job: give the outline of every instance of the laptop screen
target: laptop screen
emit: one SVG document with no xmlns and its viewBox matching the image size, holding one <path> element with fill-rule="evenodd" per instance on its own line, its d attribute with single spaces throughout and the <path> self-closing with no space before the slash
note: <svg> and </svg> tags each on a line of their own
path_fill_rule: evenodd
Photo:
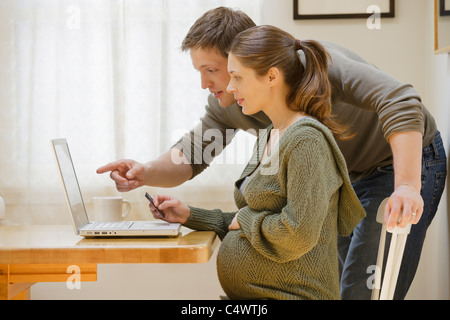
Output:
<svg viewBox="0 0 450 320">
<path fill-rule="evenodd" d="M 72 160 L 66 139 L 57 139 L 52 141 L 54 150 L 62 180 L 67 200 L 77 234 L 79 233 L 79 229 L 89 223 L 89 221 L 84 204 Z"/>
</svg>

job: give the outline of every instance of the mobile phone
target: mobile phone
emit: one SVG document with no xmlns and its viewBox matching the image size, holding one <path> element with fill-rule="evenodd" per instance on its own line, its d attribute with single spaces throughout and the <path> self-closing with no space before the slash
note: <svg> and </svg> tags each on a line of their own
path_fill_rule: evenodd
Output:
<svg viewBox="0 0 450 320">
<path fill-rule="evenodd" d="M 163 212 L 156 207 L 153 200 L 151 196 L 146 192 L 145 196 L 148 200 L 153 208 L 164 218 L 165 218 L 165 216 L 164 212 Z"/>
</svg>

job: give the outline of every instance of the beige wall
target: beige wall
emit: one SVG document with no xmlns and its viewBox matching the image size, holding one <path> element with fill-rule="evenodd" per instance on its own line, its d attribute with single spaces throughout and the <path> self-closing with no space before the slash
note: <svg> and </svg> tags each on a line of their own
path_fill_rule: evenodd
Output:
<svg viewBox="0 0 450 320">
<path fill-rule="evenodd" d="M 300 39 L 318 39 L 330 41 L 351 49 L 369 61 L 403 81 L 413 84 L 422 94 L 425 90 L 424 71 L 425 48 L 424 43 L 426 34 L 425 29 L 425 6 L 426 0 L 396 0 L 396 18 L 381 19 L 381 30 L 368 30 L 365 19 L 325 20 L 293 20 L 293 14 L 292 1 L 284 1 L 264 0 L 263 23 L 274 25 L 283 29 Z"/>
<path fill-rule="evenodd" d="M 275 25 L 303 39 L 309 38 L 329 40 L 349 48 L 401 80 L 413 84 L 423 97 L 424 102 L 436 118 L 448 149 L 450 138 L 450 131 L 446 128 L 449 122 L 450 98 L 450 55 L 434 56 L 433 51 L 433 15 L 432 0 L 396 0 L 396 18 L 381 20 L 381 30 L 368 30 L 364 19 L 311 21 L 292 21 L 292 0 L 264 0 L 263 23 Z M 83 283 L 81 290 L 68 291 L 63 284 L 38 284 L 32 288 L 32 298 L 43 299 L 51 298 L 88 299 L 92 298 L 171 299 L 215 299 L 222 293 L 215 273 L 215 263 L 214 258 L 209 263 L 202 265 L 107 265 L 99 267 L 99 280 L 95 283 Z M 429 231 L 418 273 L 408 296 L 411 299 L 449 299 L 449 225 L 447 200 L 450 195 L 446 190 L 437 215 Z"/>
</svg>

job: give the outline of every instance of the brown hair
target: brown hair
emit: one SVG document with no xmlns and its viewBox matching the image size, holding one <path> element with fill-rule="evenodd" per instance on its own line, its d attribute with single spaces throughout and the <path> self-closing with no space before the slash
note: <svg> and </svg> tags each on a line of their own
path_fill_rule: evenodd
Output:
<svg viewBox="0 0 450 320">
<path fill-rule="evenodd" d="M 353 137 L 347 132 L 347 128 L 342 126 L 336 121 L 331 113 L 331 87 L 328 77 L 328 63 L 332 61 L 326 49 L 318 42 L 313 40 L 298 40 L 288 33 L 273 26 L 258 26 L 247 30 L 239 34 L 232 44 L 230 51 L 244 66 L 253 69 L 260 76 L 266 75 L 270 68 L 275 67 L 282 72 L 290 90 L 286 98 L 286 104 L 291 110 L 303 112 L 315 118 L 328 127 L 337 139 L 345 140 Z M 306 62 L 304 66 L 301 60 L 298 50 L 302 50 Z"/>
<path fill-rule="evenodd" d="M 225 57 L 228 57 L 229 50 L 234 39 L 239 33 L 256 25 L 248 15 L 241 11 L 223 7 L 218 7 L 207 12 L 194 23 L 182 43 L 181 51 L 186 51 L 194 48 L 209 49 L 216 49 L 219 53 Z"/>
</svg>

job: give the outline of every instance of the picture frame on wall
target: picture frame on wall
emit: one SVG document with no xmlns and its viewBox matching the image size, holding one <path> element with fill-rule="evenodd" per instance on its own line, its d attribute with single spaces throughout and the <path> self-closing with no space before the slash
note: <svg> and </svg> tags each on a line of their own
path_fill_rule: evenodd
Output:
<svg viewBox="0 0 450 320">
<path fill-rule="evenodd" d="M 440 0 L 440 5 L 439 3 L 440 11 L 440 16 L 450 16 L 450 0 Z"/>
<path fill-rule="evenodd" d="M 395 0 L 294 0 L 294 20 L 313 19 L 338 19 L 361 18 L 369 18 L 374 12 L 367 10 L 375 5 L 379 7 L 381 11 L 380 13 L 381 18 L 391 18 L 395 17 Z M 444 1 L 450 1 L 450 0 L 441 0 Z"/>
</svg>

